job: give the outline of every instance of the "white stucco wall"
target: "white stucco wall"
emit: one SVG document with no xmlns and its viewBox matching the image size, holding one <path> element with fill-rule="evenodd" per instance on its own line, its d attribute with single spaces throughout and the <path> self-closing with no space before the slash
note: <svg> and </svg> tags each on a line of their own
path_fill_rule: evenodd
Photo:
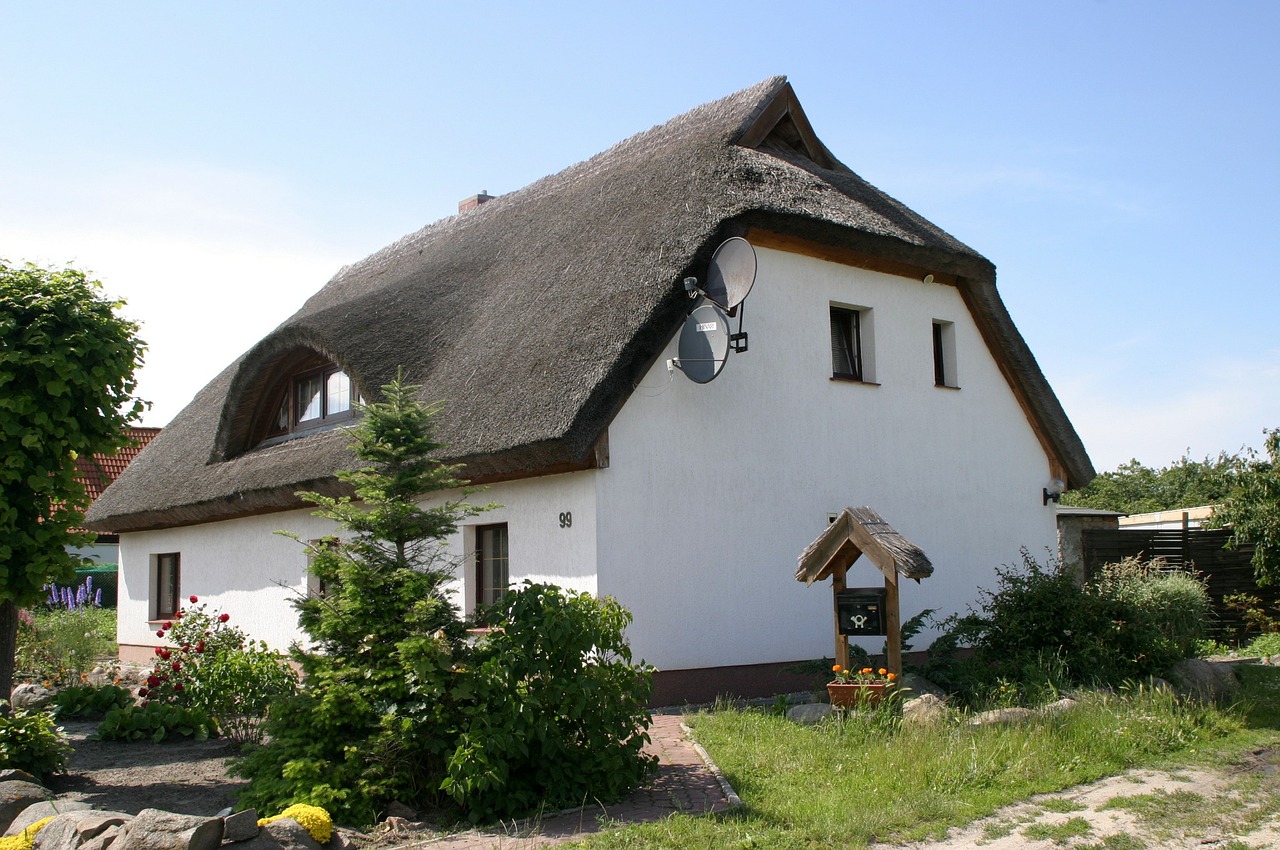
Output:
<svg viewBox="0 0 1280 850">
<path fill-rule="evenodd" d="M 250 635 L 282 650 L 301 637 L 291 600 L 306 589 L 306 552 L 300 543 L 275 533 L 283 529 L 307 541 L 334 533 L 335 525 L 301 510 L 182 528 L 122 535 L 118 640 L 124 646 L 147 647 L 157 645 L 155 622 L 149 619 L 152 557 L 158 554 L 179 552 L 181 599 L 194 595 L 214 609 L 227 612 Z M 508 523 L 512 582 L 526 580 L 547 582 L 588 593 L 595 593 L 595 505 L 594 472 L 501 483 L 472 496 L 473 504 L 500 503 L 498 507 L 469 520 L 446 544 L 442 566 L 452 559 L 458 568 L 452 590 L 464 611 L 473 607 L 475 572 L 470 556 L 475 546 L 475 527 L 482 524 Z M 572 514 L 572 522 L 561 528 L 559 514 Z"/>
<path fill-rule="evenodd" d="M 675 339 L 610 426 L 612 467 L 599 475 L 599 593 L 617 596 L 636 616 L 630 635 L 636 654 L 665 669 L 786 661 L 832 654 L 830 585 L 806 587 L 793 578 L 797 557 L 834 512 L 847 505 L 870 505 L 932 558 L 936 574 L 920 585 L 907 581 L 901 593 L 903 619 L 928 606 L 954 612 L 975 598 L 978 586 L 991 587 L 994 567 L 1018 561 L 1020 545 L 1039 552 L 1055 544 L 1054 512 L 1040 498 L 1050 472 L 1045 454 L 955 289 L 759 248 L 759 274 L 745 311 L 750 351 L 732 355 L 719 378 L 702 386 L 667 371 L 665 359 L 676 356 Z M 876 386 L 830 380 L 829 305 L 871 308 Z M 954 321 L 959 390 L 933 386 L 932 320 Z M 850 573 L 850 586 L 881 584 L 879 573 L 861 560 Z M 865 643 L 878 651 L 881 638 Z"/>
</svg>

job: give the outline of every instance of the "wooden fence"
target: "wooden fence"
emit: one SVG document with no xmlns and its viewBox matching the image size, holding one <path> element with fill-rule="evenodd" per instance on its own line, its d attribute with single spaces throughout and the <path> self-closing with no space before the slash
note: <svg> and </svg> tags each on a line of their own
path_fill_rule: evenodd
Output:
<svg viewBox="0 0 1280 850">
<path fill-rule="evenodd" d="M 1239 614 L 1226 608 L 1221 602 L 1224 596 L 1236 593 L 1247 593 L 1259 597 L 1274 614 L 1280 607 L 1280 588 L 1274 586 L 1258 587 L 1252 566 L 1253 546 L 1245 544 L 1236 549 L 1225 548 L 1232 532 L 1222 529 L 1102 529 L 1083 529 L 1082 538 L 1083 559 L 1087 574 L 1092 575 L 1104 564 L 1116 562 L 1126 557 L 1137 556 L 1147 560 L 1162 557 L 1172 569 L 1190 570 L 1205 580 L 1216 618 L 1218 635 L 1224 639 L 1241 637 L 1244 624 Z"/>
</svg>

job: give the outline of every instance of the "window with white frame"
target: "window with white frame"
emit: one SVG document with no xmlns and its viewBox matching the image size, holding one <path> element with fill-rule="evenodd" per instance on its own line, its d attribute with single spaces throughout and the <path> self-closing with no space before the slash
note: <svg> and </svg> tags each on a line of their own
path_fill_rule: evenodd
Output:
<svg viewBox="0 0 1280 850">
<path fill-rule="evenodd" d="M 830 325 L 831 371 L 832 379 L 869 383 L 874 383 L 874 342 L 872 322 L 872 311 L 868 308 L 832 304 L 829 308 Z"/>
<path fill-rule="evenodd" d="M 955 341 L 955 326 L 953 322 L 938 320 L 933 320 L 932 325 L 932 338 L 935 387 L 958 388 Z"/>
<path fill-rule="evenodd" d="M 151 620 L 165 620 L 172 619 L 180 609 L 181 590 L 180 585 L 180 553 L 164 553 L 151 556 Z"/>
</svg>

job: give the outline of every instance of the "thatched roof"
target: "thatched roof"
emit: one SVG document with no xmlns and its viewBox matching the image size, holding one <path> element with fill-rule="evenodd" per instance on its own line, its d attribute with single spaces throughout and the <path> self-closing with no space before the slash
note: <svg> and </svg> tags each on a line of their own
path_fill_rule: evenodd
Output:
<svg viewBox="0 0 1280 850">
<path fill-rule="evenodd" d="M 1001 366 L 1074 487 L 1094 475 L 1084 449 L 995 292 L 993 265 L 980 255 L 862 180 L 818 141 L 785 78 L 777 77 L 693 110 L 550 177 L 418 231 L 339 273 L 294 315 L 212 380 L 93 507 L 88 520 L 99 530 L 129 531 L 208 521 L 298 506 L 294 491 L 304 488 L 336 492 L 333 471 L 350 462 L 343 433 L 334 430 L 255 450 L 250 432 L 275 381 L 304 350 L 317 352 L 343 367 L 368 396 L 403 368 L 428 401 L 445 401 L 438 435 L 474 481 L 590 467 L 607 425 L 686 315 L 682 278 L 699 273 L 720 241 L 755 228 L 950 276 L 965 293 L 991 343 L 1008 352 Z"/>
<path fill-rule="evenodd" d="M 827 578 L 837 569 L 846 568 L 864 554 L 885 576 L 898 575 L 919 581 L 932 575 L 934 568 L 924 552 L 901 535 L 871 507 L 846 507 L 805 550 L 798 559 L 796 578 L 808 584 Z"/>
</svg>

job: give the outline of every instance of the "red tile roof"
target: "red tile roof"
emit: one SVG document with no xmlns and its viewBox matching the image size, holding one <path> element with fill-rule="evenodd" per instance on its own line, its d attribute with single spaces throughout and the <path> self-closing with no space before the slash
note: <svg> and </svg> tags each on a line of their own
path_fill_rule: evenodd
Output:
<svg viewBox="0 0 1280 850">
<path fill-rule="evenodd" d="M 140 427 L 132 427 L 127 430 L 130 442 L 112 455 L 96 454 L 77 458 L 78 475 L 77 480 L 84 484 L 90 498 L 95 501 L 150 441 L 160 432 L 160 428 Z"/>
</svg>

